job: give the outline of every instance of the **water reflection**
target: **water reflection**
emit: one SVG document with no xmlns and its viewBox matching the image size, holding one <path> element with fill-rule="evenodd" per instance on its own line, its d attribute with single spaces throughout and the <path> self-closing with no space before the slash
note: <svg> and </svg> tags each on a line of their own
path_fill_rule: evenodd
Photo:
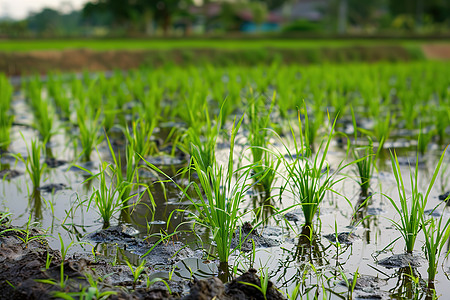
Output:
<svg viewBox="0 0 450 300">
<path fill-rule="evenodd" d="M 34 217 L 34 221 L 37 222 L 41 221 L 43 216 L 42 207 L 42 200 L 41 193 L 38 189 L 34 189 L 30 197 L 29 198 L 29 207 L 31 211 L 31 213 Z"/>
<path fill-rule="evenodd" d="M 298 237 L 298 241 L 296 245 L 293 249 L 289 249 L 283 248 L 283 256 L 287 258 L 278 262 L 278 268 L 274 273 L 280 276 L 275 280 L 279 283 L 280 287 L 286 287 L 299 285 L 303 293 L 310 293 L 314 287 L 317 287 L 316 292 L 319 293 L 319 287 L 322 286 L 321 280 L 325 280 L 323 269 L 328 267 L 329 261 L 325 255 L 327 250 L 320 241 L 320 237 L 311 226 L 304 226 L 301 231 Z M 298 267 L 293 268 L 294 264 Z M 291 272 L 295 269 L 295 273 Z"/>
<path fill-rule="evenodd" d="M 255 213 L 255 222 L 261 222 L 265 225 L 269 224 L 268 223 L 270 218 L 273 216 L 274 212 L 273 197 L 270 196 L 270 191 L 268 194 L 261 186 L 257 186 L 258 192 L 253 194 L 251 197 L 252 208 Z"/>
<path fill-rule="evenodd" d="M 410 267 L 405 267 L 399 269 L 394 275 L 397 279 L 396 285 L 388 291 L 391 293 L 392 298 L 401 299 L 419 299 L 420 293 L 420 283 L 421 281 L 420 274 L 416 268 Z"/>
</svg>

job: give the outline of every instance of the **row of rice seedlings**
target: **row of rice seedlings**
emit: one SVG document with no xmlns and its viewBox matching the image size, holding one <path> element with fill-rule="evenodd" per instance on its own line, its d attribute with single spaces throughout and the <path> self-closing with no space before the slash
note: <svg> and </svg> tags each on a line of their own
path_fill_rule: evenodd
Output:
<svg viewBox="0 0 450 300">
<path fill-rule="evenodd" d="M 0 151 L 6 151 L 11 143 L 11 131 L 12 123 L 14 118 L 10 111 L 12 98 L 12 94 L 13 90 L 12 86 L 4 74 L 0 74 Z"/>
<path fill-rule="evenodd" d="M 61 75 L 57 74 L 50 74 L 48 77 L 47 88 L 49 97 L 52 99 L 55 104 L 58 114 L 62 120 L 69 120 L 71 113 L 71 100 L 65 89 L 63 79 L 62 81 Z"/>
<path fill-rule="evenodd" d="M 54 126 L 54 113 L 53 109 L 48 100 L 42 97 L 42 84 L 39 77 L 33 77 L 27 84 L 27 98 L 32 110 L 34 118 L 33 123 L 34 128 L 38 131 L 41 139 L 46 146 L 50 141 L 51 137 L 56 133 Z"/>
<path fill-rule="evenodd" d="M 256 184 L 261 185 L 265 193 L 266 197 L 270 196 L 273 184 L 276 176 L 277 170 L 281 162 L 281 158 L 275 158 L 275 156 L 268 148 L 271 130 L 270 117 L 275 103 L 276 93 L 274 93 L 270 107 L 266 112 L 266 110 L 263 103 L 259 103 L 261 98 L 253 98 L 249 106 L 247 115 L 249 119 L 248 127 L 250 132 L 248 140 L 250 145 L 250 149 L 252 154 L 253 163 L 252 167 L 255 175 Z M 264 114 L 260 113 L 265 110 Z"/>
<path fill-rule="evenodd" d="M 353 155 L 355 162 L 357 172 L 357 176 L 359 180 L 359 185 L 361 189 L 361 193 L 360 194 L 362 198 L 367 198 L 369 195 L 370 183 L 372 176 L 374 168 L 374 159 L 373 146 L 371 140 L 369 140 L 369 145 L 362 147 L 357 148 L 355 147 L 352 148 Z"/>
<path fill-rule="evenodd" d="M 95 148 L 102 140 L 102 135 L 100 135 L 101 126 L 100 117 L 100 110 L 93 118 L 92 114 L 87 113 L 82 109 L 77 110 L 77 115 L 79 131 L 78 138 L 80 142 L 82 149 L 81 155 L 84 161 L 90 161 L 92 152 Z"/>
<path fill-rule="evenodd" d="M 36 113 L 35 111 L 35 116 L 34 125 L 38 132 L 44 144 L 45 145 L 50 142 L 51 137 L 56 133 L 54 126 L 54 112 L 51 105 L 49 104 L 47 100 L 41 100 L 38 109 Z"/>
<path fill-rule="evenodd" d="M 101 74 L 95 77 L 84 75 L 84 81 L 72 80 L 72 95 L 79 101 L 79 107 L 87 106 L 94 108 L 102 107 L 104 126 L 108 131 L 116 122 L 117 111 L 122 111 L 127 101 L 136 98 L 145 111 L 153 111 L 147 116 L 148 121 L 153 117 L 180 117 L 193 127 L 205 121 L 202 114 L 203 109 L 193 109 L 216 103 L 222 110 L 222 123 L 239 105 L 240 96 L 252 85 L 258 93 L 264 94 L 274 89 L 278 91 L 277 106 L 281 115 L 287 116 L 296 110 L 299 97 L 305 97 L 310 112 L 314 111 L 307 130 L 310 140 L 314 140 L 315 134 L 319 129 L 324 115 L 320 112 L 328 108 L 333 117 L 340 111 L 341 117 L 347 111 L 342 99 L 349 99 L 359 113 L 359 108 L 367 108 L 376 125 L 371 133 L 382 147 L 389 136 L 389 129 L 393 123 L 410 128 L 413 114 L 407 112 L 411 108 L 420 113 L 415 123 L 420 119 L 424 127 L 436 123 L 433 133 L 442 141 L 449 123 L 447 104 L 449 100 L 448 92 L 441 87 L 449 84 L 443 78 L 447 72 L 441 65 L 429 63 L 395 66 L 380 64 L 372 66 L 362 64 L 346 66 L 311 67 L 283 66 L 274 65 L 267 68 L 234 68 L 220 69 L 209 67 L 202 69 L 189 68 L 184 70 L 174 67 L 169 75 L 161 70 L 137 71 L 125 77 L 126 85 L 122 84 L 125 76 L 117 71 L 110 79 Z M 430 110 L 425 102 L 430 99 L 434 102 L 439 101 L 440 117 L 430 121 L 425 118 Z M 49 84 L 50 94 L 57 95 L 61 85 L 60 80 L 52 79 Z M 419 91 L 413 83 L 419 83 L 424 81 L 429 85 L 419 98 L 414 96 Z M 395 118 L 391 115 L 380 119 L 380 103 L 390 111 L 396 111 Z M 170 106 L 162 105 L 164 99 L 170 99 Z M 32 79 L 28 87 L 36 86 Z M 192 112 L 186 115 L 186 108 Z M 358 76 L 358 81 L 353 80 L 354 76 Z M 139 117 L 143 117 L 137 110 Z M 141 78 L 145 80 L 132 80 Z"/>
<path fill-rule="evenodd" d="M 210 117 L 209 112 L 206 108 L 204 111 L 206 122 L 204 126 L 198 127 L 191 127 L 187 130 L 185 138 L 188 144 L 188 151 L 192 157 L 196 157 L 197 163 L 201 170 L 205 172 L 216 164 L 216 148 L 217 140 L 219 135 L 221 122 L 221 115 L 220 113 L 215 125 L 214 124 Z"/>
<path fill-rule="evenodd" d="M 135 156 L 134 160 L 136 165 L 138 164 L 142 157 L 146 157 L 156 152 L 156 147 L 155 142 L 151 139 L 156 125 L 156 121 L 149 123 L 144 119 L 140 119 L 132 122 L 132 132 L 127 126 L 125 129 L 125 137 Z"/>
<path fill-rule="evenodd" d="M 352 148 L 352 152 L 356 167 L 356 174 L 359 181 L 358 182 L 361 189 L 361 194 L 360 192 L 361 200 L 366 199 L 369 195 L 370 183 L 371 179 L 375 166 L 375 161 L 379 152 L 381 148 L 378 149 L 377 156 L 373 152 L 373 145 L 372 140 L 369 136 L 369 144 L 364 147 L 357 147 L 358 132 L 357 129 L 356 120 L 353 109 L 351 109 L 354 132 L 354 145 Z"/>
</svg>

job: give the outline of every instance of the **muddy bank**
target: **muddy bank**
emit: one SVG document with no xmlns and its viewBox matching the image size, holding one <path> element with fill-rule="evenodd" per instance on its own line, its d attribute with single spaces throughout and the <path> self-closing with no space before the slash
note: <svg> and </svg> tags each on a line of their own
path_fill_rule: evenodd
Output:
<svg viewBox="0 0 450 300">
<path fill-rule="evenodd" d="M 275 61 L 280 61 L 284 63 L 290 63 L 351 62 L 361 61 L 365 62 L 388 61 L 409 61 L 424 58 L 421 49 L 410 49 L 400 46 L 382 45 L 384 46 L 362 46 L 329 48 L 299 49 L 264 48 L 257 49 L 237 50 L 211 49 L 183 49 L 161 50 L 125 50 L 97 51 L 86 49 L 75 49 L 59 51 L 55 50 L 20 52 L 0 52 L 0 71 L 10 76 L 38 73 L 42 74 L 57 70 L 67 72 L 74 71 L 78 72 L 86 70 L 91 71 L 103 71 L 117 69 L 127 70 L 137 68 L 142 66 L 151 67 L 163 66 L 168 64 L 191 65 L 213 64 L 217 66 L 236 65 L 242 65 L 269 64 Z"/>
<path fill-rule="evenodd" d="M 133 281 L 133 276 L 128 266 L 119 264 L 113 265 L 102 260 L 95 261 L 89 258 L 72 255 L 63 259 L 60 251 L 53 250 L 49 247 L 44 234 L 36 229 L 32 229 L 28 232 L 1 224 L 0 231 L 0 290 L 0 299 L 51 299 L 61 293 L 77 298 L 85 296 L 89 293 L 97 298 L 101 296 L 109 295 L 109 299 L 214 299 L 220 300 L 245 299 L 264 299 L 264 295 L 253 285 L 262 286 L 256 270 L 252 269 L 224 285 L 217 277 L 198 280 L 170 280 L 149 282 L 144 275 Z M 286 299 L 283 295 L 269 282 L 265 299 Z M 146 265 L 144 273 L 151 279 L 158 278 L 157 273 L 150 265 Z"/>
</svg>

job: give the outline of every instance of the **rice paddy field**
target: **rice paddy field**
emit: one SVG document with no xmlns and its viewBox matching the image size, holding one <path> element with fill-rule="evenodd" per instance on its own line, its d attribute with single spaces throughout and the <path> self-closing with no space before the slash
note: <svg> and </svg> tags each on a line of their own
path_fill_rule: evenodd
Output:
<svg viewBox="0 0 450 300">
<path fill-rule="evenodd" d="M 0 147 L 1 151 L 0 216 L 0 246 L 4 250 L 7 238 L 20 237 L 21 252 L 30 251 L 38 240 L 42 275 L 56 269 L 56 275 L 27 281 L 18 273 L 14 277 L 8 272 L 10 256 L 1 251 L 1 295 L 22 295 L 25 287 L 42 291 L 42 296 L 69 299 L 101 299 L 126 294 L 129 299 L 137 299 L 157 286 L 165 293 L 160 299 L 172 298 L 201 299 L 189 293 L 189 283 L 213 276 L 248 288 L 246 299 L 444 299 L 449 293 L 450 214 L 448 209 L 450 168 L 450 62 L 420 61 L 405 63 L 294 65 L 273 64 L 261 66 L 193 67 L 168 66 L 161 68 L 99 73 L 49 74 L 45 77 L 33 76 L 11 82 L 6 76 L 0 76 Z M 84 273 L 65 263 L 88 260 L 99 272 Z M 250 270 L 260 277 L 253 283 L 230 280 Z M 239 299 L 212 292 L 205 299 Z M 121 268 L 122 277 L 116 278 L 113 271 L 100 272 L 101 266 L 106 270 Z"/>
</svg>

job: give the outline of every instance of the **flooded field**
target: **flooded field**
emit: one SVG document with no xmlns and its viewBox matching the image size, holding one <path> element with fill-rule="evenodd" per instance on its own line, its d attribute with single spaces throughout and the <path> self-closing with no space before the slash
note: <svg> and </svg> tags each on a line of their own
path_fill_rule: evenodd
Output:
<svg viewBox="0 0 450 300">
<path fill-rule="evenodd" d="M 0 121 L 1 169 L 0 197 L 1 225 L 0 230 L 1 294 L 14 298 L 35 295 L 45 298 L 84 298 L 89 292 L 98 297 L 165 299 L 169 298 L 200 299 L 198 295 L 221 299 L 348 299 L 435 299 L 449 292 L 449 210 L 447 205 L 450 173 L 449 133 L 450 127 L 450 76 L 448 63 L 421 62 L 408 64 L 362 64 L 301 67 L 273 65 L 268 67 L 190 68 L 169 67 L 157 70 L 68 75 L 53 74 L 44 78 L 24 78 L 13 85 L 4 77 L 0 78 L 1 113 Z M 23 261 L 23 268 L 14 267 L 14 261 Z"/>
</svg>

